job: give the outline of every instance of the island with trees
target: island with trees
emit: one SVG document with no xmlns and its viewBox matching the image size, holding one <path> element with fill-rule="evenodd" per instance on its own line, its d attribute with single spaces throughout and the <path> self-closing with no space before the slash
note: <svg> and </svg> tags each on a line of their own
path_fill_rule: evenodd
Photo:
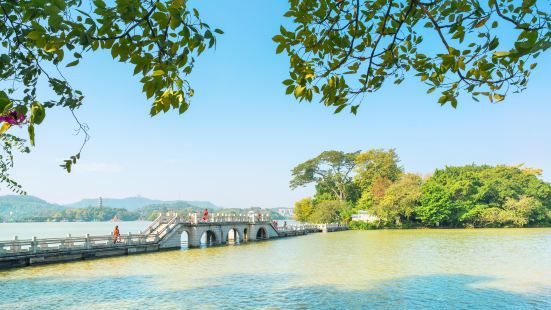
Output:
<svg viewBox="0 0 551 310">
<path fill-rule="evenodd" d="M 291 189 L 312 184 L 316 186 L 314 196 L 305 198 L 296 202 L 294 212 L 297 221 L 318 223 L 337 222 L 347 222 L 354 229 L 388 228 L 440 227 L 450 228 L 491 227 L 530 227 L 551 225 L 551 185 L 540 178 L 542 170 L 523 167 L 523 165 L 511 166 L 470 165 L 438 169 L 428 176 L 405 172 L 399 163 L 399 158 L 394 149 L 387 150 L 376 149 L 363 152 L 346 153 L 339 151 L 327 151 L 296 166 L 292 171 Z M 373 221 L 351 221 L 351 215 L 360 211 L 366 211 L 373 217 Z"/>
</svg>

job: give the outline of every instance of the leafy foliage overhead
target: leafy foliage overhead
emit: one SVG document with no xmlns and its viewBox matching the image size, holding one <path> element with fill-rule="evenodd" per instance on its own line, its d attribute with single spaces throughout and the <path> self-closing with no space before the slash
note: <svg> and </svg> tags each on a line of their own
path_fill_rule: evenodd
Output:
<svg viewBox="0 0 551 310">
<path fill-rule="evenodd" d="M 0 133 L 5 133 L 12 125 L 27 126 L 30 143 L 34 145 L 35 129 L 45 118 L 47 109 L 58 107 L 68 108 L 72 113 L 84 103 L 84 96 L 82 92 L 73 88 L 63 75 L 59 67 L 76 67 L 87 53 L 102 49 L 109 50 L 114 60 L 133 65 L 134 74 L 140 76 L 145 96 L 152 99 L 151 116 L 176 108 L 181 114 L 187 110 L 194 92 L 186 78 L 192 71 L 196 57 L 216 44 L 215 33 L 222 34 L 221 30 L 211 28 L 201 20 L 198 10 L 189 8 L 187 0 L 152 0 L 148 1 L 128 0 L 105 1 L 59 0 L 50 1 L 38 0 L 0 0 L 0 90 L 0 115 L 3 122 Z M 63 162 L 62 167 L 69 172 L 80 156 L 80 152 Z M 55 96 L 46 98 L 39 96 L 48 92 L 38 91 L 38 85 L 48 84 Z M 9 179 L 3 166 L 10 166 L 3 155 L 0 175 L 5 179 Z M 85 134 L 85 142 L 88 138 L 87 126 L 79 122 L 76 118 L 78 129 Z M 11 149 L 8 140 L 14 142 L 12 138 L 2 138 L 4 149 Z"/>
<path fill-rule="evenodd" d="M 290 8 L 284 15 L 294 23 L 289 30 L 282 26 L 279 34 L 272 38 L 277 44 L 276 53 L 287 52 L 290 65 L 290 77 L 283 82 L 287 87 L 286 92 L 301 100 L 312 101 L 315 95 L 319 95 L 320 102 L 327 106 L 334 106 L 336 113 L 348 106 L 355 114 L 365 95 L 379 90 L 388 79 L 398 85 L 407 77 L 415 76 L 426 85 L 428 94 L 438 89 L 441 93 L 438 103 L 457 106 L 457 96 L 462 92 L 470 93 L 476 101 L 481 96 L 487 96 L 490 101 L 502 101 L 509 90 L 521 91 L 526 87 L 531 70 L 536 66 L 535 59 L 551 46 L 550 20 L 551 4 L 548 0 L 436 0 L 432 1 L 412 0 L 289 0 Z"/>
</svg>

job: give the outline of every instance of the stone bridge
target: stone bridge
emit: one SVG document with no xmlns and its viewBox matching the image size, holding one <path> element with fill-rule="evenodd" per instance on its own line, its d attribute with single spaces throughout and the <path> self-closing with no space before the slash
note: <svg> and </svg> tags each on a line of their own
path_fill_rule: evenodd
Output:
<svg viewBox="0 0 551 310">
<path fill-rule="evenodd" d="M 232 244 L 254 241 L 302 235 L 315 232 L 330 232 L 348 229 L 347 225 L 331 224 L 275 226 L 268 215 L 259 214 L 237 215 L 217 214 L 204 220 L 194 213 L 184 216 L 173 213 L 160 214 L 143 232 L 136 234 L 128 233 L 115 239 L 113 235 L 102 235 L 70 236 L 59 238 L 36 238 L 21 240 L 15 235 L 13 240 L 0 241 L 0 269 L 20 267 L 43 264 L 81 260 L 153 252 L 170 249 L 180 249 L 185 242 L 189 248 L 205 246 Z"/>
<path fill-rule="evenodd" d="M 278 231 L 273 225 L 270 219 L 265 215 L 217 215 L 211 216 L 206 220 L 198 219 L 197 214 L 190 214 L 187 218 L 173 214 L 161 215 L 151 224 L 146 229 L 144 233 L 155 237 L 161 249 L 180 248 L 185 239 L 189 248 L 194 248 L 202 246 L 206 246 L 241 243 L 249 241 L 265 240 L 279 237 Z"/>
</svg>

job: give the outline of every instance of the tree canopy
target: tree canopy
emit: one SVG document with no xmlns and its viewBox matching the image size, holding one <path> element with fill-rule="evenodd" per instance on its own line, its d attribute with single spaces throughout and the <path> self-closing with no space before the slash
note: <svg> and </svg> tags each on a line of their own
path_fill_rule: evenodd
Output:
<svg viewBox="0 0 551 310">
<path fill-rule="evenodd" d="M 313 199 L 306 198 L 294 204 L 297 220 L 314 222 L 324 220 L 348 222 L 354 212 L 364 210 L 377 218 L 373 224 L 360 224 L 352 221 L 353 227 L 366 227 L 371 225 L 381 227 L 514 227 L 551 225 L 551 184 L 540 179 L 542 170 L 515 166 L 470 165 L 438 169 L 430 176 L 424 179 L 418 175 L 403 172 L 403 168 L 398 165 L 399 159 L 395 151 L 377 149 L 356 153 L 351 177 L 355 181 L 348 184 L 352 187 L 351 192 L 359 193 L 359 198 L 348 196 L 343 200 L 328 194 L 329 188 L 317 186 Z M 323 183 L 327 186 L 337 187 L 334 183 Z M 325 182 L 322 178 L 317 182 Z"/>
<path fill-rule="evenodd" d="M 290 28 L 280 27 L 280 33 L 272 38 L 277 44 L 276 53 L 286 52 L 290 66 L 290 77 L 283 82 L 287 92 L 300 100 L 312 101 L 315 97 L 338 112 L 348 107 L 355 115 L 364 95 L 377 91 L 389 80 L 397 84 L 410 76 L 415 76 L 428 86 L 427 92 L 440 91 L 439 103 L 456 106 L 459 93 L 469 93 L 475 98 L 485 96 L 494 101 L 502 101 L 509 90 L 520 91 L 526 87 L 530 73 L 536 66 L 535 59 L 550 46 L 550 2 L 546 0 L 441 0 L 431 1 L 409 0 L 289 0 L 289 10 L 284 14 L 291 22 Z M 85 103 L 84 94 L 64 78 L 62 67 L 76 67 L 87 54 L 100 50 L 108 50 L 115 61 L 129 64 L 140 78 L 143 93 L 151 102 L 151 116 L 174 109 L 183 114 L 189 107 L 194 91 L 188 81 L 196 60 L 205 50 L 216 46 L 216 36 L 224 31 L 212 28 L 203 21 L 198 10 L 190 6 L 187 0 L 121 0 L 111 1 L 53 0 L 0 0 L 0 145 L 0 181 L 16 192 L 24 192 L 8 173 L 16 153 L 29 151 L 25 138 L 13 135 L 9 129 L 14 126 L 26 127 L 30 144 L 34 146 L 37 127 L 43 122 L 49 109 L 56 107 L 68 109 L 73 115 L 77 132 L 83 135 L 83 146 L 89 138 L 87 125 L 76 117 L 75 111 Z M 336 179 L 325 185 L 339 184 L 338 199 L 345 199 L 344 185 L 348 186 L 346 174 L 332 174 Z M 60 165 L 68 172 L 80 158 L 82 147 Z"/>
<path fill-rule="evenodd" d="M 365 95 L 380 89 L 388 81 L 399 84 L 407 78 L 415 77 L 426 85 L 428 94 L 438 89 L 441 93 L 438 103 L 443 104 L 449 103 L 456 108 L 459 93 L 469 93 L 476 100 L 483 95 L 491 101 L 502 101 L 509 90 L 520 91 L 526 87 L 531 72 L 536 66 L 536 58 L 551 46 L 550 19 L 550 2 L 546 0 L 438 0 L 432 1 L 410 0 L 377 0 L 371 1 L 349 0 L 289 0 L 290 8 L 284 15 L 293 22 L 288 29 L 282 26 L 279 34 L 272 38 L 278 44 L 276 52 L 281 53 L 285 51 L 289 58 L 290 76 L 283 82 L 287 87 L 287 92 L 300 100 L 312 101 L 316 95 L 325 106 L 333 106 L 336 113 L 347 107 L 355 114 Z"/>
<path fill-rule="evenodd" d="M 298 165 L 292 170 L 292 179 L 289 186 L 293 189 L 311 183 L 315 183 L 319 191 L 325 189 L 338 200 L 346 200 L 349 195 L 348 190 L 352 181 L 351 173 L 355 167 L 355 160 L 358 153 L 346 153 L 339 151 L 325 151 L 316 157 Z"/>
<path fill-rule="evenodd" d="M 356 157 L 356 171 L 355 182 L 361 190 L 365 190 L 372 186 L 373 183 L 379 178 L 387 179 L 392 182 L 396 181 L 403 172 L 403 168 L 399 166 L 399 159 L 394 149 L 391 149 L 387 151 L 380 149 L 372 149 L 374 150 L 369 150 L 360 154 Z"/>
<path fill-rule="evenodd" d="M 12 164 L 12 149 L 25 141 L 6 133 L 12 125 L 27 126 L 30 144 L 34 146 L 35 128 L 45 119 L 47 108 L 60 107 L 69 109 L 75 117 L 77 129 L 84 135 L 84 144 L 88 138 L 87 126 L 79 121 L 73 112 L 84 103 L 84 94 L 71 86 L 62 74 L 61 67 L 74 67 L 87 53 L 102 50 L 109 50 L 114 60 L 132 65 L 134 74 L 140 76 L 145 96 L 152 101 L 151 116 L 176 108 L 181 114 L 187 110 L 194 92 L 186 77 L 193 69 L 195 60 L 204 50 L 216 46 L 216 34 L 222 34 L 221 30 L 212 28 L 201 20 L 198 10 L 190 8 L 185 0 L 157 0 L 145 1 L 127 0 L 107 1 L 99 0 L 89 1 L 73 0 L 63 1 L 25 0 L 21 1 L 1 0 L 0 5 L 0 36 L 1 40 L 0 55 L 0 132 L 4 153 L 1 158 L 0 177 L 17 191 L 20 187 L 8 177 L 7 170 Z M 79 159 L 82 148 L 76 154 L 63 162 L 62 167 L 70 173 L 72 165 Z M 41 96 L 45 91 L 38 91 L 38 85 L 48 84 L 54 96 Z M 28 150 L 24 147 L 19 147 L 23 152 Z"/>
<path fill-rule="evenodd" d="M 427 225 L 432 226 L 440 225 L 456 227 L 461 226 L 500 226 L 505 224 L 520 226 L 545 222 L 551 219 L 546 217 L 551 210 L 551 185 L 540 180 L 533 170 L 507 166 L 482 166 L 471 165 L 462 167 L 449 167 L 435 172 L 421 187 L 422 193 L 416 213 L 417 218 Z"/>
</svg>

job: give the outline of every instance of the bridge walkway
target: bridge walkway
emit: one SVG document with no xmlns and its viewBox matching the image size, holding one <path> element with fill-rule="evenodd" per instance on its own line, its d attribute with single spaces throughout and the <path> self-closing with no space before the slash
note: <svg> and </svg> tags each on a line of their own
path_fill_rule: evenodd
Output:
<svg viewBox="0 0 551 310">
<path fill-rule="evenodd" d="M 316 232 L 328 232 L 342 230 L 348 227 L 340 225 L 301 225 L 282 227 L 276 226 L 267 215 L 243 215 L 215 214 L 203 222 L 195 212 L 183 217 L 172 212 L 160 215 L 139 234 L 129 233 L 121 236 L 115 244 L 113 235 L 105 235 L 95 236 L 89 235 L 76 237 L 69 235 L 63 238 L 36 238 L 21 240 L 15 236 L 13 240 L 0 241 L 0 269 L 19 267 L 41 264 L 72 261 L 159 251 L 170 249 L 178 249 L 182 247 L 183 233 L 187 234 L 188 247 L 193 248 L 208 245 L 220 245 L 303 235 Z"/>
</svg>

